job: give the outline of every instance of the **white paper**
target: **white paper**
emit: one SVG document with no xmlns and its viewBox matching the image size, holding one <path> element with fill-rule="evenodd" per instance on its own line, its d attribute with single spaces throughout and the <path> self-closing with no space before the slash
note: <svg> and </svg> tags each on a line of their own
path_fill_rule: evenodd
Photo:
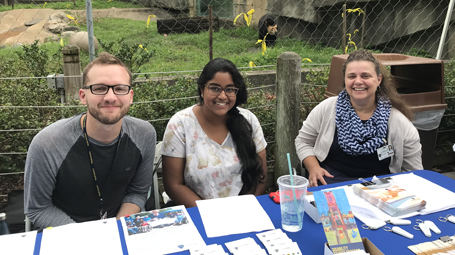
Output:
<svg viewBox="0 0 455 255">
<path fill-rule="evenodd" d="M 242 233 L 256 232 L 273 229 L 275 228 L 271 220 L 254 195 L 242 195 L 223 198 L 204 200 L 200 200 L 196 201 L 203 223 L 208 238 L 209 237 L 216 237 Z"/>
<path fill-rule="evenodd" d="M 128 217 L 122 217 L 121 220 L 129 255 L 143 255 L 141 254 L 154 255 L 168 254 L 191 249 L 195 249 L 206 245 L 189 215 L 184 206 L 177 206 L 135 214 Z M 139 232 L 134 234 L 128 232 L 127 222 L 136 219 L 146 222 L 141 224 Z"/>
<path fill-rule="evenodd" d="M 1 235 L 0 238 L 0 249 L 2 254 L 14 254 L 29 255 L 33 255 L 34 251 L 35 243 L 37 232 L 32 230 L 31 232 L 19 233 L 15 234 Z"/>
<path fill-rule="evenodd" d="M 407 218 L 421 214 L 422 215 L 446 210 L 451 208 L 455 208 L 455 193 L 452 192 L 432 182 L 412 173 L 406 174 L 396 175 L 392 177 L 393 181 L 408 191 L 425 200 L 427 203 L 425 208 L 419 211 L 399 216 L 399 218 Z M 352 209 L 353 213 L 358 219 L 367 224 L 368 220 L 378 220 L 387 221 L 393 217 L 391 216 L 370 203 L 366 200 L 358 195 L 354 193 L 352 186 L 344 186 L 345 191 Z"/>
<path fill-rule="evenodd" d="M 42 242 L 41 243 L 40 255 L 56 255 L 67 254 L 65 255 L 96 254 L 123 255 L 117 222 L 116 218 L 111 218 L 109 219 L 85 222 L 83 223 L 75 223 L 43 230 Z"/>
</svg>

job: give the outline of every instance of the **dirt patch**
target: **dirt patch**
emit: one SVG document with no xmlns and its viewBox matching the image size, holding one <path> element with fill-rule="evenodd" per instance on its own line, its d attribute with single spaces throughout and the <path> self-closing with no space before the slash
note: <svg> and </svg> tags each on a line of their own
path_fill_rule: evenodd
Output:
<svg viewBox="0 0 455 255">
<path fill-rule="evenodd" d="M 42 9 L 17 9 L 0 13 L 0 44 L 7 45 L 13 45 L 18 43 L 23 44 L 30 44 L 37 40 L 43 43 L 45 39 L 56 35 L 43 29 L 44 24 L 49 20 L 50 15 L 56 12 L 63 12 L 68 13 L 77 19 L 86 21 L 86 10 L 64 10 Z M 136 8 L 122 9 L 112 8 L 110 9 L 93 10 L 92 14 L 94 19 L 107 17 L 146 21 L 150 15 L 155 15 L 157 18 L 151 18 L 151 20 L 172 18 L 174 16 L 163 10 L 156 8 Z M 25 23 L 39 19 L 41 21 L 31 26 L 25 26 Z"/>
</svg>

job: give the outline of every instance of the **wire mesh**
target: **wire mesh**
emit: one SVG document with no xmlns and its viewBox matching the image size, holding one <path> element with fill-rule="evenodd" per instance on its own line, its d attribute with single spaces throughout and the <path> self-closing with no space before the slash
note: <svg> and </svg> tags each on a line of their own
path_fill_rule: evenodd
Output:
<svg viewBox="0 0 455 255">
<path fill-rule="evenodd" d="M 96 53 L 108 50 L 116 56 L 123 55 L 136 77 L 145 78 L 179 75 L 180 83 L 175 90 L 165 91 L 152 89 L 157 83 L 137 87 L 135 96 L 144 95 L 131 106 L 131 114 L 151 122 L 161 134 L 172 113 L 197 102 L 194 86 L 184 75 L 197 75 L 209 59 L 209 26 L 205 23 L 210 5 L 217 20 L 212 26 L 220 28 L 213 33 L 213 56 L 226 58 L 234 62 L 243 72 L 276 69 L 276 56 L 286 51 L 296 51 L 302 58 L 303 67 L 323 66 L 329 64 L 332 55 L 352 51 L 361 47 L 385 53 L 397 53 L 435 58 L 444 22 L 448 12 L 449 0 L 423 0 L 377 1 L 355 0 L 350 1 L 332 0 L 136 0 L 118 1 L 114 0 L 92 1 L 92 22 L 87 21 L 86 2 L 81 0 L 68 1 L 44 0 L 0 0 L 0 99 L 0 117 L 3 121 L 0 126 L 0 173 L 22 171 L 28 145 L 36 132 L 55 121 L 75 114 L 85 109 L 74 101 L 61 105 L 60 96 L 47 88 L 46 77 L 49 73 L 63 73 L 61 51 L 63 46 L 70 44 L 73 34 L 93 28 L 95 36 L 99 42 Z M 263 125 L 269 145 L 268 150 L 273 151 L 274 131 L 274 84 L 252 91 L 254 102 L 245 106 L 257 115 Z M 446 96 L 447 110 L 439 134 L 438 147 L 447 146 L 447 142 L 453 142 L 453 131 L 455 107 L 453 78 L 447 78 Z M 314 106 L 323 99 L 323 90 L 326 85 L 303 84 L 301 100 L 301 122 Z M 273 46 L 263 46 L 258 32 L 262 25 L 261 18 L 267 15 L 273 18 L 277 25 L 277 40 Z M 444 44 L 442 58 L 447 60 L 455 57 L 455 27 L 451 21 Z M 77 42 L 81 49 L 81 64 L 83 69 L 89 62 L 89 55 L 84 50 L 83 40 Z M 41 46 L 31 49 L 27 62 L 25 53 L 20 53 L 26 45 L 31 45 L 37 39 Z M 180 25 L 185 27 L 185 33 L 177 32 Z M 268 162 L 273 162 L 273 156 L 268 155 Z"/>
</svg>

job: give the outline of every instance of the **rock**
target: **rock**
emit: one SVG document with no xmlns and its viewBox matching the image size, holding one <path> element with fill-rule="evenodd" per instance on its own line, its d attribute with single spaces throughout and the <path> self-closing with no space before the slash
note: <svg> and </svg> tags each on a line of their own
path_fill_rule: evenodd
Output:
<svg viewBox="0 0 455 255">
<path fill-rule="evenodd" d="M 76 26 L 66 26 L 65 28 L 64 26 L 62 32 L 66 32 L 71 31 L 77 33 L 75 32 L 79 32 L 81 31 L 80 27 Z"/>
<path fill-rule="evenodd" d="M 53 24 L 49 25 L 47 29 L 51 32 L 55 34 L 60 34 L 65 26 L 67 25 L 62 23 L 56 23 L 58 24 Z"/>
<path fill-rule="evenodd" d="M 70 20 L 66 15 L 64 12 L 56 12 L 50 15 L 49 20 L 55 20 L 63 22 L 68 22 Z"/>
<path fill-rule="evenodd" d="M 43 27 L 45 29 L 52 33 L 58 34 L 62 33 L 64 27 L 65 28 L 66 27 L 70 20 L 71 19 L 67 18 L 66 14 L 62 12 L 57 12 L 50 15 L 49 19 Z"/>
<path fill-rule="evenodd" d="M 65 38 L 70 37 L 76 33 L 77 32 L 71 31 L 64 31 L 66 32 L 62 32 L 61 37 Z"/>
<path fill-rule="evenodd" d="M 51 35 L 53 36 L 46 37 L 44 40 L 44 42 L 50 42 L 55 41 L 53 42 L 58 41 L 60 40 L 59 36 L 55 35 Z"/>
<path fill-rule="evenodd" d="M 30 21 L 24 23 L 25 26 L 31 26 L 36 24 L 40 22 L 42 19 L 34 19 Z"/>
<path fill-rule="evenodd" d="M 11 46 L 13 48 L 17 48 L 22 46 L 24 44 L 20 43 L 16 43 Z"/>
<path fill-rule="evenodd" d="M 82 50 L 86 52 L 88 52 L 89 47 L 88 46 L 88 33 L 84 31 L 80 32 L 78 32 L 71 36 L 70 40 L 69 41 L 69 45 L 75 45 L 77 46 Z M 95 37 L 94 39 L 95 45 L 95 51 L 98 47 L 98 41 Z"/>
</svg>

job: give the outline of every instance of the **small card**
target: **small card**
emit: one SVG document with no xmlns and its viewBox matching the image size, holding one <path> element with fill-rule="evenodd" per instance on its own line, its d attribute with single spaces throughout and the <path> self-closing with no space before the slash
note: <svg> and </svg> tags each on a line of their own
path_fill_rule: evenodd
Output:
<svg viewBox="0 0 455 255">
<path fill-rule="evenodd" d="M 293 241 L 290 239 L 288 237 L 281 229 L 277 229 L 270 231 L 266 232 L 257 234 L 258 237 L 266 248 L 269 254 L 273 254 L 279 252 L 286 252 L 286 254 L 292 254 L 292 252 L 290 253 L 286 251 L 291 251 L 291 250 L 295 252 L 300 251 L 294 249 Z M 297 255 L 297 253 L 293 253 L 295 254 Z M 298 250 L 298 245 L 297 248 Z"/>
<path fill-rule="evenodd" d="M 226 243 L 225 244 L 228 249 L 232 254 L 237 254 L 235 253 L 239 251 L 245 249 L 250 250 L 249 246 L 250 247 L 257 246 L 257 244 L 254 240 L 254 239 L 249 237 L 247 238 L 241 239 L 234 241 Z"/>
<path fill-rule="evenodd" d="M 190 249 L 190 254 L 193 255 L 226 255 L 226 254 L 222 246 L 221 245 L 213 244 L 212 245 L 204 246 L 193 249 Z"/>
<path fill-rule="evenodd" d="M 274 248 L 271 252 L 270 250 L 269 253 L 271 255 L 278 255 L 289 254 L 298 255 L 302 255 L 302 254 L 296 242 L 294 242 L 287 245 Z"/>
<path fill-rule="evenodd" d="M 272 236 L 278 236 L 276 235 L 284 234 L 282 230 L 280 229 L 274 229 L 269 231 L 256 234 L 258 238 L 259 238 L 262 243 L 264 243 L 264 240 L 270 239 L 274 237 Z"/>
</svg>

